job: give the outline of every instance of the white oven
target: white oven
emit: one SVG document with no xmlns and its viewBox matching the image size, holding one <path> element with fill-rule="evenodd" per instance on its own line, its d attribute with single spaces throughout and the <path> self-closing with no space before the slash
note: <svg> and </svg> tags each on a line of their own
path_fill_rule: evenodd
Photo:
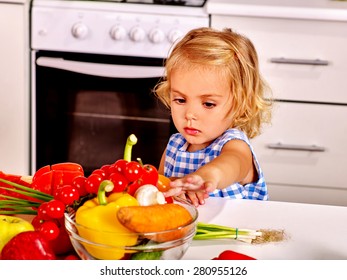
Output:
<svg viewBox="0 0 347 280">
<path fill-rule="evenodd" d="M 203 26 L 209 26 L 209 18 L 204 8 L 205 1 L 132 1 L 112 2 L 90 1 L 67 1 L 33 0 L 31 15 L 32 83 L 31 100 L 31 172 L 45 165 L 65 161 L 71 161 L 81 163 L 87 173 L 105 164 L 109 164 L 122 157 L 125 142 L 128 135 L 133 133 L 140 139 L 134 147 L 133 158 L 140 157 L 146 163 L 158 165 L 163 150 L 170 135 L 174 130 L 168 110 L 154 98 L 151 92 L 154 86 L 164 74 L 163 64 L 173 44 L 190 29 Z"/>
</svg>

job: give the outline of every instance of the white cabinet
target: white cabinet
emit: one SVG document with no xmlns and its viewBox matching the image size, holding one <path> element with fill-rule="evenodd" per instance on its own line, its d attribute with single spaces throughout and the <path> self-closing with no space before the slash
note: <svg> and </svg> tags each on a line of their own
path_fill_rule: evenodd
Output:
<svg viewBox="0 0 347 280">
<path fill-rule="evenodd" d="M 344 53 L 347 46 L 347 22 L 341 22 L 310 20 L 249 17 L 235 16 L 212 16 L 211 21 L 213 26 L 221 28 L 227 26 L 240 33 L 244 34 L 252 40 L 258 52 L 261 71 L 270 84 L 276 99 L 324 102 L 334 102 L 347 104 L 347 93 L 345 85 L 345 79 L 347 67 L 347 57 Z"/>
<path fill-rule="evenodd" d="M 273 111 L 274 116 L 271 127 L 265 129 L 263 134 L 252 140 L 254 148 L 261 163 L 269 188 L 270 199 L 274 200 L 317 203 L 339 205 L 347 205 L 347 188 L 345 177 L 347 170 L 347 151 L 346 147 L 347 139 L 347 106 L 292 102 L 277 102 Z"/>
<path fill-rule="evenodd" d="M 1 98 L 0 107 L 0 170 L 7 173 L 20 174 L 24 175 L 29 174 L 29 149 L 30 145 L 29 140 L 29 99 L 29 35 L 28 16 L 29 18 L 28 5 L 25 3 L 2 3 L 0 0 L 0 36 L 1 40 L 0 49 L 0 94 Z"/>
<path fill-rule="evenodd" d="M 344 178 L 347 173 L 347 89 L 346 85 L 347 59 L 345 52 L 347 48 L 347 21 L 340 21 L 309 19 L 299 19 L 267 17 L 236 15 L 224 15 L 212 14 L 211 19 L 212 27 L 220 29 L 228 27 L 240 33 L 244 34 L 252 40 L 258 52 L 261 70 L 264 77 L 269 83 L 276 101 L 273 116 L 272 126 L 265 128 L 263 134 L 252 140 L 253 145 L 261 163 L 269 189 L 270 200 L 275 200 L 310 203 L 316 203 L 347 206 L 347 185 Z"/>
</svg>

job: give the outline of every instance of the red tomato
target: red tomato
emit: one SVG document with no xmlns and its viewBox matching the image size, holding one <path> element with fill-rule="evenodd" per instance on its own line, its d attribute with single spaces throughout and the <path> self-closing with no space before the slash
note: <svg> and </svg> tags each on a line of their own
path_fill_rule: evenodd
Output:
<svg viewBox="0 0 347 280">
<path fill-rule="evenodd" d="M 142 166 L 137 162 L 133 161 L 126 163 L 125 170 L 122 172 L 129 182 L 133 182 L 140 178 L 142 176 L 143 172 Z"/>
<path fill-rule="evenodd" d="M 41 226 L 44 221 L 37 215 L 32 219 L 31 223 L 36 231 L 37 230 L 41 227 Z"/>
<path fill-rule="evenodd" d="M 105 165 L 103 165 L 100 169 L 104 171 L 106 175 L 107 180 L 108 179 L 110 174 L 111 174 L 110 169 L 111 165 L 107 164 Z"/>
<path fill-rule="evenodd" d="M 44 220 L 44 221 L 52 219 L 48 214 L 47 211 L 48 202 L 44 202 L 42 203 L 41 203 L 37 210 L 37 215 L 40 220 Z"/>
<path fill-rule="evenodd" d="M 56 239 L 59 236 L 60 230 L 57 224 L 53 221 L 44 221 L 46 222 L 42 223 L 39 229 L 39 230 L 48 241 Z"/>
<path fill-rule="evenodd" d="M 121 173 L 125 173 L 124 172 L 126 168 L 127 163 L 129 162 L 123 159 L 120 159 L 118 160 L 113 164 L 111 168 L 112 168 L 112 172 L 117 171 Z"/>
<path fill-rule="evenodd" d="M 71 205 L 77 200 L 81 197 L 80 196 L 77 188 L 72 186 L 73 185 L 65 185 L 57 189 L 57 199 L 64 203 L 66 205 Z"/>
<path fill-rule="evenodd" d="M 97 195 L 100 184 L 103 180 L 101 175 L 97 174 L 91 174 L 87 179 L 85 184 L 85 188 L 88 193 L 93 193 Z"/>
<path fill-rule="evenodd" d="M 159 176 L 158 173 L 157 169 L 153 165 L 147 164 L 146 163 L 143 167 L 143 170 L 141 178 L 142 180 L 142 185 L 147 184 L 151 184 L 155 186 L 157 185 Z"/>
<path fill-rule="evenodd" d="M 103 180 L 106 179 L 106 172 L 104 170 L 100 169 L 96 169 L 91 173 L 93 174 L 97 174 L 101 176 Z"/>
<path fill-rule="evenodd" d="M 126 189 L 127 193 L 133 196 L 134 196 L 135 193 L 140 186 L 144 185 L 143 183 L 142 185 L 142 180 L 140 179 L 137 180 L 128 185 L 128 187 Z"/>
<path fill-rule="evenodd" d="M 62 201 L 53 199 L 46 203 L 46 212 L 48 216 L 52 219 L 56 219 L 63 218 L 64 216 L 65 209 L 65 205 Z"/>
<path fill-rule="evenodd" d="M 85 185 L 87 178 L 84 176 L 78 176 L 74 178 L 72 182 L 72 186 L 76 187 L 78 190 L 80 196 L 84 196 L 88 194 L 87 190 L 85 189 Z"/>
<path fill-rule="evenodd" d="M 67 231 L 65 227 L 65 219 L 63 218 L 61 219 L 54 220 L 60 229 L 58 237 L 55 239 L 50 241 L 50 244 L 55 254 L 60 255 L 64 254 L 65 255 L 71 252 L 75 252 L 72 245 Z"/>
<path fill-rule="evenodd" d="M 109 180 L 113 182 L 114 186 L 114 188 L 112 192 L 123 192 L 127 187 L 129 182 L 128 181 L 126 177 L 119 172 L 114 172 L 109 176 Z"/>
</svg>

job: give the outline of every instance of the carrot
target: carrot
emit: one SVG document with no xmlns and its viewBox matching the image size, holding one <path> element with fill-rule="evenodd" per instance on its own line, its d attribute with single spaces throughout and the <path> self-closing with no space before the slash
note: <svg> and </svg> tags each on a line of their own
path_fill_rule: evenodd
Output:
<svg viewBox="0 0 347 280">
<path fill-rule="evenodd" d="M 139 233 L 152 233 L 166 231 L 166 232 L 158 234 L 145 235 L 147 237 L 158 242 L 164 242 L 181 238 L 185 235 L 188 230 L 196 226 L 193 224 L 187 227 L 184 227 L 192 222 L 193 218 L 189 211 L 180 204 L 170 204 L 161 204 L 146 206 L 126 206 L 119 209 L 117 213 L 117 217 L 121 224 L 130 230 Z"/>
</svg>

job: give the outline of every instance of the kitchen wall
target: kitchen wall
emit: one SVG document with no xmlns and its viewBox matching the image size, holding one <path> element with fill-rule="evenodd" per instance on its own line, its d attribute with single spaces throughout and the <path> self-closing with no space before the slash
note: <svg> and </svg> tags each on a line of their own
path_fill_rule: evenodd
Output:
<svg viewBox="0 0 347 280">
<path fill-rule="evenodd" d="M 0 49 L 0 93 L 1 97 L 0 108 L 0 170 L 8 173 L 21 174 L 29 174 L 29 127 L 30 123 L 29 112 L 29 77 L 30 73 L 29 68 L 29 2 L 24 0 L 8 0 L 5 2 L 0 1 L 0 36 L 1 40 Z"/>
</svg>

